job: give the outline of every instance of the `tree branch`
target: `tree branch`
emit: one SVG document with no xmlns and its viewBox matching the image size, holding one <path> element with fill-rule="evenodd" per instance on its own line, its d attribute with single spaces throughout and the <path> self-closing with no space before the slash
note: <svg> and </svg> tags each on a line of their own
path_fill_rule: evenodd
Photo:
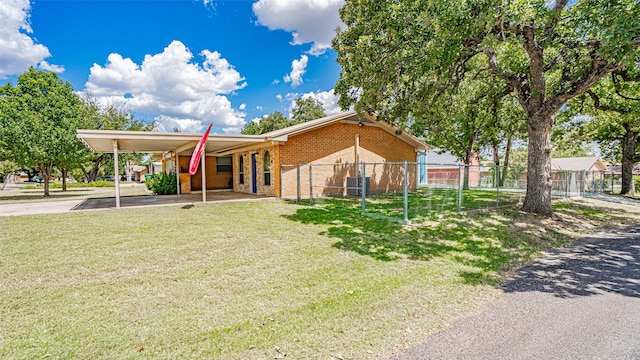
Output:
<svg viewBox="0 0 640 360">
<path fill-rule="evenodd" d="M 556 0 L 555 5 L 553 9 L 554 15 L 550 22 L 545 27 L 543 34 L 543 38 L 541 42 L 542 45 L 546 44 L 551 38 L 560 19 L 563 10 L 567 4 L 569 0 Z"/>
</svg>

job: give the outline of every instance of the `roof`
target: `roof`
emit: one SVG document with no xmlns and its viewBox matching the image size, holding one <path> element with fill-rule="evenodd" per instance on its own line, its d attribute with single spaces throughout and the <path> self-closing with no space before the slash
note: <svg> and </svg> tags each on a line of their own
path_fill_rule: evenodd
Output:
<svg viewBox="0 0 640 360">
<path fill-rule="evenodd" d="M 114 148 L 113 142 L 116 140 L 119 152 L 136 152 L 161 154 L 167 152 L 176 152 L 179 154 L 191 154 L 203 134 L 173 133 L 147 132 L 127 131 L 93 130 L 77 130 L 77 137 L 81 139 L 85 144 L 95 152 L 113 152 Z M 214 153 L 238 146 L 261 143 L 265 141 L 264 136 L 248 135 L 228 135 L 210 134 L 206 144 L 206 149 L 207 153 Z"/>
<path fill-rule="evenodd" d="M 207 154 L 220 155 L 233 153 L 235 149 L 256 145 L 272 141 L 279 141 L 286 142 L 288 137 L 329 125 L 338 122 L 360 124 L 364 126 L 374 126 L 382 129 L 390 133 L 413 146 L 418 150 L 427 150 L 431 148 L 423 142 L 407 132 L 399 130 L 382 121 L 377 121 L 372 118 L 359 118 L 354 110 L 341 113 L 310 121 L 260 135 L 228 135 L 210 134 L 207 140 L 206 147 Z M 98 130 L 77 130 L 77 137 L 95 152 L 113 152 L 115 140 L 119 152 L 139 152 L 159 154 L 170 152 L 177 153 L 181 155 L 190 155 L 203 134 L 145 132 Z"/>
<path fill-rule="evenodd" d="M 383 121 L 379 121 L 371 116 L 359 117 L 356 111 L 348 111 L 332 115 L 298 124 L 285 128 L 262 134 L 269 140 L 287 141 L 288 137 L 309 131 L 335 123 L 348 123 L 357 124 L 361 126 L 372 126 L 380 128 L 397 137 L 419 150 L 427 150 L 432 148 L 409 133 L 396 128 Z"/>
<path fill-rule="evenodd" d="M 459 165 L 463 163 L 458 160 L 456 156 L 449 152 L 445 150 L 437 148 L 433 148 L 427 152 L 427 164 L 450 165 Z"/>
<path fill-rule="evenodd" d="M 574 157 L 570 158 L 552 158 L 551 163 L 551 169 L 558 171 L 579 171 L 602 170 L 607 170 L 607 168 L 599 157 Z M 592 169 L 595 165 L 596 169 Z"/>
</svg>

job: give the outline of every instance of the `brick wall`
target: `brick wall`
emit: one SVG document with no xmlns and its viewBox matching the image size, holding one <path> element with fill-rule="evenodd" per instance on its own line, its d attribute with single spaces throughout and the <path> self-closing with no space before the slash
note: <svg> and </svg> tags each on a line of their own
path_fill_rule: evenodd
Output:
<svg viewBox="0 0 640 360">
<path fill-rule="evenodd" d="M 257 189 L 256 193 L 260 195 L 272 196 L 276 196 L 280 185 L 276 182 L 278 175 L 277 159 L 278 149 L 278 145 L 270 144 L 254 148 L 233 154 L 233 163 L 234 191 L 245 193 L 252 193 L 252 154 L 256 154 L 256 181 Z M 265 174 L 264 161 L 266 152 L 269 152 L 271 173 L 271 185 L 265 185 Z M 240 168 L 240 157 L 243 157 L 243 169 Z M 244 174 L 244 183 L 240 183 L 241 174 Z"/>
<path fill-rule="evenodd" d="M 359 161 L 370 163 L 416 161 L 416 153 L 415 148 L 384 130 L 373 126 L 360 127 L 355 124 L 336 123 L 331 125 L 290 137 L 287 142 L 279 146 L 282 169 L 282 197 L 289 198 L 297 197 L 297 170 L 295 165 L 313 163 L 311 180 L 314 196 L 345 193 L 347 177 L 355 177 L 359 170 L 354 166 L 356 133 L 359 137 Z M 366 170 L 366 174 L 370 179 L 372 192 L 395 191 L 402 191 L 404 171 L 402 165 L 369 165 Z M 300 169 L 300 196 L 308 197 L 310 193 L 309 165 L 302 165 Z M 409 182 L 411 190 L 416 188 L 416 169 L 414 165 L 409 171 Z M 326 164 L 321 166 L 315 164 Z"/>
<path fill-rule="evenodd" d="M 208 190 L 221 189 L 231 189 L 232 187 L 230 182 L 232 178 L 232 173 L 218 173 L 216 167 L 216 156 L 206 156 L 205 164 L 206 170 L 206 184 Z M 196 174 L 190 177 L 192 191 L 202 190 L 202 168 L 200 165 Z M 179 156 L 180 168 L 180 174 L 188 173 L 189 164 L 190 160 L 190 156 Z"/>
</svg>

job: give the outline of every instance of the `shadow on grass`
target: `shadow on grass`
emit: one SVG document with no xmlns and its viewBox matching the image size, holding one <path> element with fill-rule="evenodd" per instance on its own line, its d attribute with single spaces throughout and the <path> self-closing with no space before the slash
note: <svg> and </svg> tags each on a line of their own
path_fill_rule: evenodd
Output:
<svg viewBox="0 0 640 360">
<path fill-rule="evenodd" d="M 460 273 L 465 282 L 471 284 L 497 284 L 501 281 L 500 272 L 512 270 L 526 262 L 539 251 L 568 244 L 576 237 L 567 234 L 565 226 L 579 227 L 585 222 L 602 223 L 605 215 L 608 222 L 613 218 L 625 218 L 624 211 L 595 212 L 591 208 L 569 203 L 560 203 L 560 211 L 572 210 L 573 214 L 568 217 L 549 219 L 542 218 L 513 209 L 505 209 L 494 212 L 470 215 L 454 215 L 419 226 L 407 227 L 384 220 L 361 216 L 359 207 L 347 200 L 333 199 L 324 199 L 312 206 L 298 209 L 295 214 L 286 216 L 288 219 L 305 224 L 327 225 L 322 234 L 339 240 L 332 246 L 345 251 L 350 251 L 382 261 L 391 261 L 402 259 L 425 261 L 438 257 L 444 257 L 465 266 L 465 270 Z"/>
</svg>

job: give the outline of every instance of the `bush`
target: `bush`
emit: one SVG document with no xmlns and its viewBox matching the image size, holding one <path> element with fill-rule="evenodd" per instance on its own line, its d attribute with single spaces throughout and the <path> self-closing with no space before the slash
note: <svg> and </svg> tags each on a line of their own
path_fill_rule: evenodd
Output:
<svg viewBox="0 0 640 360">
<path fill-rule="evenodd" d="M 168 174 L 163 172 L 154 174 L 155 175 L 146 180 L 146 185 L 149 190 L 158 195 L 166 195 L 177 194 L 177 184 L 176 173 L 174 172 Z"/>
</svg>

